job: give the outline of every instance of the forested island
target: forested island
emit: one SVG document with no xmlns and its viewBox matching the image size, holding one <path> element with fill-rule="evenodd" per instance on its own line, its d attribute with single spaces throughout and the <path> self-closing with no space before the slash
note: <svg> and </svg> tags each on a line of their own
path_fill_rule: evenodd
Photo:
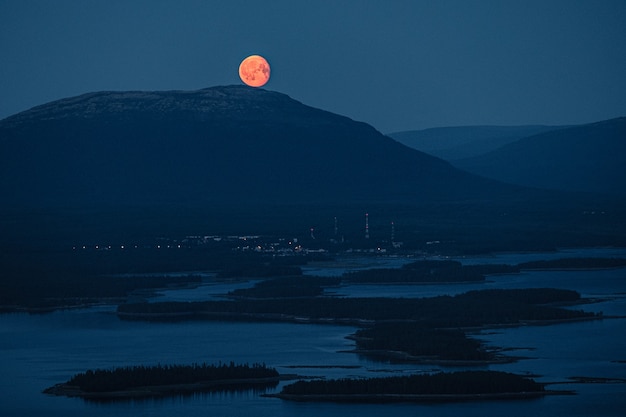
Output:
<svg viewBox="0 0 626 417">
<path fill-rule="evenodd" d="M 299 277 L 289 276 L 270 279 L 258 282 L 252 288 L 240 289 L 235 290 L 228 293 L 229 298 L 285 298 L 314 297 L 323 295 L 326 287 L 338 286 L 341 282 L 340 277 L 326 277 L 304 276 Z"/>
<path fill-rule="evenodd" d="M 345 283 L 386 283 L 390 284 L 397 283 L 444 283 L 467 282 L 479 282 L 484 281 L 486 275 L 492 274 L 515 273 L 520 269 L 512 265 L 491 264 L 479 265 L 462 265 L 461 262 L 449 260 L 421 260 L 404 265 L 400 268 L 377 268 L 346 273 L 342 278 Z"/>
<path fill-rule="evenodd" d="M 498 354 L 492 350 L 487 350 L 480 341 L 467 336 L 465 332 L 459 329 L 445 329 L 429 328 L 414 322 L 381 322 L 370 327 L 359 329 L 355 334 L 348 337 L 356 342 L 356 348 L 354 352 L 375 360 L 398 362 L 430 363 L 445 366 L 457 366 L 509 362 L 513 359 Z"/>
<path fill-rule="evenodd" d="M 395 377 L 328 380 L 311 378 L 285 386 L 280 393 L 265 395 L 288 400 L 307 401 L 374 402 L 413 401 L 453 401 L 530 398 L 551 393 L 545 390 L 543 385 L 529 378 L 509 373 L 493 371 L 462 371 L 462 372 L 427 374 Z M 110 370 L 90 370 L 75 375 L 68 381 L 46 389 L 44 393 L 58 396 L 79 397 L 89 400 L 106 401 L 189 394 L 196 392 L 215 392 L 253 390 L 260 392 L 276 386 L 280 380 L 295 379 L 295 375 L 281 375 L 274 369 L 263 364 L 243 365 L 231 363 L 225 364 L 135 366 L 121 367 Z"/>
<path fill-rule="evenodd" d="M 356 324 L 360 325 L 382 320 L 405 320 L 414 321 L 430 327 L 477 327 L 551 322 L 597 318 L 594 313 L 560 308 L 546 304 L 560 303 L 574 304 L 581 302 L 580 296 L 576 291 L 544 288 L 538 289 L 487 290 L 472 291 L 454 296 L 440 296 L 428 298 L 363 298 L 319 297 L 252 299 L 225 301 L 144 303 L 118 305 L 117 311 L 119 318 L 134 320 L 226 319 L 241 320 L 258 320 Z"/>
<path fill-rule="evenodd" d="M 25 311 L 32 313 L 45 313 L 59 309 L 68 308 L 84 307 L 101 304 L 118 304 L 125 301 L 132 294 L 136 291 L 154 290 L 161 288 L 171 288 L 193 286 L 200 284 L 202 280 L 200 276 L 191 274 L 180 276 L 169 276 L 160 274 L 127 276 L 100 276 L 85 272 L 48 273 L 44 279 L 37 278 L 28 281 L 28 285 L 24 285 L 24 280 L 5 281 L 0 284 L 0 313 L 5 312 Z"/>
<path fill-rule="evenodd" d="M 198 392 L 221 391 L 231 391 L 268 388 L 277 385 L 281 375 L 273 368 L 269 368 L 263 364 L 237 364 L 230 362 L 229 364 L 207 365 L 208 364 L 142 366 L 122 367 L 109 370 L 91 370 L 74 375 L 67 383 L 58 384 L 45 390 L 44 393 L 56 395 L 71 396 L 100 400 L 162 396 Z"/>
<path fill-rule="evenodd" d="M 287 400 L 300 401 L 363 402 L 404 402 L 409 401 L 422 402 L 483 400 L 490 399 L 512 399 L 531 398 L 554 393 L 545 390 L 543 385 L 529 378 L 509 373 L 494 371 L 464 371 L 460 372 L 427 374 L 406 376 L 360 379 L 348 378 L 344 379 L 299 381 L 284 387 L 280 393 L 267 395 Z"/>
<path fill-rule="evenodd" d="M 487 275 L 518 273 L 523 270 L 542 269 L 562 269 L 566 270 L 615 268 L 626 266 L 626 259 L 618 258 L 558 258 L 560 259 L 532 261 L 512 265 L 504 264 L 487 264 L 465 265 L 458 261 L 448 260 L 421 260 L 406 264 L 399 268 L 376 268 L 346 273 L 342 276 L 342 283 L 350 283 L 391 284 L 398 283 L 411 284 L 457 283 L 466 282 L 484 282 Z"/>
<path fill-rule="evenodd" d="M 532 261 L 518 264 L 517 266 L 520 270 L 527 269 L 562 269 L 566 270 L 575 269 L 593 269 L 616 268 L 626 266 L 626 259 L 620 258 L 559 258 L 561 259 Z"/>
<path fill-rule="evenodd" d="M 200 284 L 202 279 L 196 272 L 181 273 L 181 271 L 212 271 L 222 280 L 256 277 L 267 278 L 286 274 L 296 276 L 302 273 L 298 265 L 313 259 L 305 255 L 282 259 L 267 259 L 260 254 L 235 252 L 233 248 L 234 242 L 213 242 L 209 245 L 199 246 L 182 245 L 178 248 L 179 241 L 159 241 L 141 242 L 131 246 L 84 246 L 50 250 L 38 249 L 32 253 L 13 251 L 12 247 L 4 247 L 0 254 L 0 313 L 22 311 L 34 313 L 44 313 L 58 309 L 103 304 L 116 305 L 123 302 L 136 291 L 194 285 Z"/>
</svg>

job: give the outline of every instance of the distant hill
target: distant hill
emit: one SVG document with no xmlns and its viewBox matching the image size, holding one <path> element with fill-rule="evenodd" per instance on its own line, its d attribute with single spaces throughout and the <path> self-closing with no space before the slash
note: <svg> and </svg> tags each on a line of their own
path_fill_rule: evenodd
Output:
<svg viewBox="0 0 626 417">
<path fill-rule="evenodd" d="M 525 137 L 554 130 L 561 129 L 567 126 L 554 126 L 529 125 L 525 126 L 470 126 L 446 127 L 390 133 L 389 136 L 412 148 L 449 161 L 477 156 L 491 151 Z"/>
<path fill-rule="evenodd" d="M 129 204 L 205 204 L 248 202 L 280 203 L 305 202 L 402 201 L 458 200 L 478 198 L 499 198 L 518 189 L 468 174 L 439 159 L 409 148 L 383 135 L 367 124 L 307 106 L 280 93 L 240 86 L 223 86 L 194 91 L 134 92 L 97 92 L 51 102 L 0 121 L 0 192 L 5 206 L 28 207 L 63 206 L 72 207 Z"/>
<path fill-rule="evenodd" d="M 614 119 L 547 132 L 525 138 L 483 155 L 454 162 L 456 166 L 474 173 L 514 184 L 558 190 L 594 192 L 626 196 L 626 117 Z"/>
</svg>

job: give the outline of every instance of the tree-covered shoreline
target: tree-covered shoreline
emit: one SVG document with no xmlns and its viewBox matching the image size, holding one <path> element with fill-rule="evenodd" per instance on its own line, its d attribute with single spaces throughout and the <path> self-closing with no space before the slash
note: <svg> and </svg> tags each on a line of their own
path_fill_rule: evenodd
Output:
<svg viewBox="0 0 626 417">
<path fill-rule="evenodd" d="M 338 277 L 295 276 L 294 276 L 288 276 L 264 280 L 257 283 L 252 288 L 240 289 L 235 290 L 228 293 L 228 298 L 286 298 L 315 297 L 323 295 L 326 287 L 335 286 L 339 285 L 341 281 Z"/>
<path fill-rule="evenodd" d="M 420 284 L 443 283 L 472 282 L 484 282 L 486 275 L 495 274 L 516 273 L 520 270 L 514 265 L 493 264 L 477 265 L 462 265 L 461 262 L 449 260 L 421 260 L 406 264 L 399 268 L 376 268 L 345 273 L 342 277 L 344 283 L 393 283 Z"/>
<path fill-rule="evenodd" d="M 564 270 L 584 270 L 625 267 L 626 258 L 566 258 L 528 262 L 512 265 L 497 264 L 463 265 L 459 261 L 443 260 L 418 260 L 397 268 L 377 268 L 346 273 L 340 277 L 320 277 L 303 275 L 299 266 L 317 258 L 305 256 L 288 259 L 265 257 L 261 254 L 238 253 L 221 246 L 213 251 L 198 248 L 170 249 L 157 252 L 146 249 L 118 250 L 75 250 L 70 253 L 47 254 L 41 259 L 11 260 L 0 273 L 0 312 L 48 312 L 60 309 L 102 304 L 122 304 L 133 292 L 175 286 L 199 285 L 202 279 L 192 273 L 174 276 L 163 275 L 169 271 L 213 270 L 219 279 L 262 278 L 253 288 L 233 291 L 227 296 L 242 298 L 286 298 L 323 296 L 327 287 L 357 284 L 451 284 L 463 282 L 483 283 L 488 275 L 518 273 L 523 270 L 559 269 Z M 69 270 L 64 264 L 73 265 Z M 24 285 L 26 275 L 28 285 Z"/>
<path fill-rule="evenodd" d="M 531 379 L 514 374 L 496 371 L 461 371 L 450 373 L 421 374 L 417 375 L 362 379 L 348 378 L 328 380 L 302 380 L 285 386 L 279 394 L 265 395 L 287 400 L 300 401 L 363 402 L 426 401 L 458 401 L 517 398 L 531 398 L 552 393 L 545 390 L 544 386 Z"/>
<path fill-rule="evenodd" d="M 497 354 L 494 350 L 487 350 L 480 341 L 467 336 L 465 332 L 459 329 L 436 329 L 424 327 L 417 323 L 411 322 L 387 322 L 383 323 L 377 323 L 373 326 L 357 330 L 355 334 L 348 337 L 357 343 L 354 352 L 374 360 L 403 363 L 431 363 L 446 366 L 457 366 L 509 362 L 514 359 Z"/>
<path fill-rule="evenodd" d="M 531 261 L 518 264 L 517 267 L 521 270 L 539 269 L 540 270 L 544 269 L 549 270 L 553 269 L 574 270 L 599 269 L 619 268 L 626 266 L 626 259 L 620 258 L 558 258 L 560 259 Z"/>
<path fill-rule="evenodd" d="M 488 290 L 472 291 L 454 296 L 442 296 L 427 298 L 356 298 L 320 297 L 253 299 L 247 298 L 228 301 L 148 303 L 121 305 L 117 308 L 120 319 L 156 321 L 197 320 L 234 320 L 357 325 L 362 328 L 352 336 L 356 342 L 355 353 L 386 361 L 431 363 L 459 366 L 508 362 L 516 359 L 499 354 L 494 349 L 488 350 L 477 340 L 467 337 L 466 330 L 535 324 L 548 324 L 572 321 L 598 319 L 601 315 L 582 311 L 562 308 L 555 305 L 569 305 L 582 302 L 580 294 L 574 291 L 545 288 L 532 289 Z"/>
<path fill-rule="evenodd" d="M 90 370 L 75 375 L 66 382 L 46 389 L 44 393 L 56 395 L 75 396 L 86 398 L 105 399 L 159 396 L 189 392 L 221 390 L 237 390 L 257 387 L 259 388 L 277 385 L 281 375 L 273 368 L 268 367 L 264 364 L 237 364 L 231 362 L 226 364 L 209 365 L 205 363 L 201 364 L 185 365 L 128 366 L 107 370 L 102 369 Z"/>
<path fill-rule="evenodd" d="M 430 284 L 439 283 L 484 282 L 487 276 L 498 274 L 512 274 L 519 273 L 524 270 L 548 270 L 552 269 L 573 270 L 584 270 L 618 268 L 626 266 L 626 259 L 620 258 L 608 258 L 579 257 L 575 258 L 562 258 L 547 260 L 532 261 L 515 264 L 486 264 L 464 265 L 460 261 L 446 260 L 420 260 L 406 264 L 399 268 L 375 268 L 345 273 L 342 277 L 342 282 L 350 284 L 358 283 L 381 284 Z"/>
<path fill-rule="evenodd" d="M 596 314 L 550 306 L 546 304 L 564 303 L 573 304 L 581 302 L 580 294 L 574 291 L 545 288 L 531 289 L 489 290 L 472 291 L 454 296 L 441 296 L 426 298 L 357 298 L 327 297 L 253 299 L 222 301 L 143 303 L 119 305 L 117 311 L 119 318 L 133 320 L 163 320 L 208 319 L 259 320 L 359 324 L 384 320 L 402 320 L 415 321 L 431 327 L 476 327 L 510 325 L 596 318 Z"/>
</svg>

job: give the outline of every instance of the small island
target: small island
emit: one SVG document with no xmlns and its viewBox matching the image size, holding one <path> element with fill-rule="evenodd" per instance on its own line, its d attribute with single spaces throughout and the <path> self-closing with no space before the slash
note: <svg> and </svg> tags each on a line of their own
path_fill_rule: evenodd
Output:
<svg viewBox="0 0 626 417">
<path fill-rule="evenodd" d="M 353 352 L 373 360 L 396 363 L 414 363 L 431 364 L 443 366 L 472 366 L 489 364 L 513 362 L 517 358 L 504 356 L 494 349 L 489 350 L 478 340 L 468 337 L 465 332 L 459 329 L 442 329 L 425 327 L 418 323 L 412 322 L 381 322 L 367 328 L 357 330 L 355 334 L 347 337 L 356 342 L 356 348 Z"/>
<path fill-rule="evenodd" d="M 441 296 L 425 298 L 384 298 L 312 297 L 280 298 L 238 298 L 228 301 L 168 302 L 122 304 L 117 307 L 118 318 L 129 320 L 143 320 L 164 321 L 198 319 L 211 320 L 256 320 L 335 324 L 370 325 L 378 321 L 413 321 L 432 328 L 477 328 L 539 324 L 595 319 L 600 317 L 592 313 L 555 307 L 549 304 L 572 305 L 582 303 L 581 295 L 574 291 L 545 288 L 494 290 L 471 291 L 453 296 Z"/>
<path fill-rule="evenodd" d="M 450 373 L 423 374 L 406 376 L 358 379 L 349 378 L 332 380 L 321 380 L 299 381 L 286 386 L 277 394 L 266 394 L 265 396 L 294 401 L 358 402 L 374 403 L 395 402 L 444 402 L 482 400 L 522 399 L 531 398 L 552 394 L 567 394 L 572 393 L 567 391 L 546 391 L 543 385 L 529 378 L 510 373 L 495 371 L 461 371 Z"/>
<path fill-rule="evenodd" d="M 477 282 L 485 282 L 485 275 L 514 273 L 518 273 L 519 269 L 512 265 L 491 264 L 479 265 L 462 265 L 461 262 L 449 260 L 422 260 L 406 264 L 399 268 L 376 268 L 345 273 L 342 277 L 343 283 L 354 284 L 432 284 L 436 283 L 443 284 Z"/>
<path fill-rule="evenodd" d="M 626 259 L 620 258 L 558 258 L 560 259 L 532 261 L 518 264 L 517 267 L 521 270 L 586 270 L 601 269 L 620 268 L 626 266 Z"/>
<path fill-rule="evenodd" d="M 44 393 L 58 396 L 79 397 L 91 400 L 109 400 L 166 396 L 200 392 L 225 391 L 237 391 L 251 389 L 264 389 L 276 386 L 281 379 L 286 379 L 290 377 L 283 377 L 274 369 L 261 364 L 248 365 L 231 363 L 227 364 L 209 365 L 206 364 L 141 366 L 122 367 L 111 370 L 90 370 L 75 375 L 68 381 L 46 389 Z"/>
<path fill-rule="evenodd" d="M 227 294 L 228 298 L 235 299 L 256 299 L 287 298 L 292 298 L 315 297 L 325 295 L 325 288 L 340 285 L 341 279 L 337 277 L 297 276 L 288 276 L 269 279 L 258 282 L 251 288 L 239 289 L 231 291 Z"/>
</svg>

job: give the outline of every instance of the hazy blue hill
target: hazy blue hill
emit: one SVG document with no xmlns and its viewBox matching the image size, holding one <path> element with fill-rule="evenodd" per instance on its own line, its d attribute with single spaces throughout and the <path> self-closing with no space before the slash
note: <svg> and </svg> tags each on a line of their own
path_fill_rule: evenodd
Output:
<svg viewBox="0 0 626 417">
<path fill-rule="evenodd" d="M 93 205 L 190 203 L 205 204 L 232 202 L 322 202 L 451 200 L 492 197 L 518 190 L 462 172 L 444 161 L 409 148 L 383 135 L 367 124 L 307 106 L 280 93 L 240 86 L 225 86 L 193 91 L 137 92 L 106 92 L 92 93 L 48 103 L 0 121 L 0 188 L 5 206 L 63 206 L 80 207 Z"/>
<path fill-rule="evenodd" d="M 525 126 L 466 126 L 433 128 L 422 130 L 416 130 L 390 133 L 389 136 L 410 147 L 449 161 L 477 156 L 491 151 L 525 137 L 554 130 L 561 129 L 566 126 L 554 126 L 529 125 Z"/>
<path fill-rule="evenodd" d="M 544 133 L 522 139 L 484 155 L 455 162 L 458 167 L 484 176 L 515 184 L 550 189 L 573 191 L 598 192 L 626 196 L 626 117 L 613 119 Z"/>
</svg>

